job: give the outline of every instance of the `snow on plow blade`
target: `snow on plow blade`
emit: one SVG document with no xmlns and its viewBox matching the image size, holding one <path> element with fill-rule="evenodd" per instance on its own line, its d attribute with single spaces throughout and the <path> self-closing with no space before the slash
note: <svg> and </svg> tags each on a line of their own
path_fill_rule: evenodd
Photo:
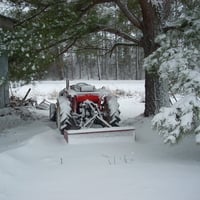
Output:
<svg viewBox="0 0 200 200">
<path fill-rule="evenodd" d="M 89 128 L 74 130 L 64 130 L 64 137 L 68 144 L 69 140 L 69 135 L 74 135 L 91 134 L 106 133 L 110 134 L 108 133 L 128 133 L 133 135 L 133 139 L 134 141 L 136 136 L 135 132 L 135 128 L 133 127 L 107 127 L 103 128 Z"/>
</svg>

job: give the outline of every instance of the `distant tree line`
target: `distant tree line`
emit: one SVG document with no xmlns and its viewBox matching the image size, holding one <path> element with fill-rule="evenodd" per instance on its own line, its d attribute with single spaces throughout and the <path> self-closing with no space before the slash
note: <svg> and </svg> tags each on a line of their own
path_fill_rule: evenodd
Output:
<svg viewBox="0 0 200 200">
<path fill-rule="evenodd" d="M 43 79 L 56 79 L 60 80 L 65 79 L 94 79 L 103 80 L 101 79 L 107 80 L 111 79 L 116 80 L 139 80 L 144 79 L 143 57 L 143 52 L 141 48 L 137 47 L 121 47 L 115 49 L 112 54 L 108 54 L 103 53 L 99 50 L 84 50 L 78 51 L 74 48 L 68 52 L 56 59 L 56 61 L 49 65 L 47 72 Z"/>
</svg>

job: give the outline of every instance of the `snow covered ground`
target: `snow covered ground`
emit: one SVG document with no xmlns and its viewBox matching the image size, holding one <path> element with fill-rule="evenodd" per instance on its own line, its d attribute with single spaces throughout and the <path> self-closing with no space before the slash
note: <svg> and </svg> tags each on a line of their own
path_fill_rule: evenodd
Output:
<svg viewBox="0 0 200 200">
<path fill-rule="evenodd" d="M 121 125 L 134 125 L 136 129 L 136 142 L 131 135 L 113 134 L 70 136 L 69 144 L 67 144 L 56 128 L 55 124 L 48 121 L 48 112 L 32 109 L 33 117 L 26 121 L 20 120 L 19 116 L 10 114 L 6 117 L 0 117 L 0 152 L 0 200 L 67 200 L 80 200 L 84 199 L 91 200 L 131 200 L 135 199 L 140 200 L 175 200 L 179 199 L 186 200 L 199 200 L 200 196 L 199 188 L 200 180 L 200 147 L 195 144 L 194 137 L 187 137 L 180 144 L 173 146 L 163 144 L 162 138 L 156 133 L 151 128 L 150 118 L 145 120 L 141 115 L 144 109 L 144 81 L 89 81 L 98 87 L 107 86 L 116 93 L 120 95 L 119 100 L 122 120 Z M 39 102 L 45 99 L 54 102 L 57 92 L 65 86 L 65 82 L 55 81 L 44 81 L 30 85 L 26 85 L 22 87 L 17 87 L 12 90 L 13 94 L 23 97 L 28 89 L 32 88 L 30 95 Z"/>
</svg>

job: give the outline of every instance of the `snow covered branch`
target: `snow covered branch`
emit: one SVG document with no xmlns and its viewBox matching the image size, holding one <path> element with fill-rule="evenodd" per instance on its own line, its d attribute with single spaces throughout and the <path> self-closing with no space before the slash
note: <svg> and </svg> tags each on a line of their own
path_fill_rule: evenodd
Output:
<svg viewBox="0 0 200 200">
<path fill-rule="evenodd" d="M 173 105 L 172 107 L 168 108 L 163 108 L 159 111 L 161 112 L 155 116 L 152 121 L 153 127 L 158 130 L 160 134 L 164 136 L 164 142 L 166 143 L 168 142 L 174 144 L 181 138 L 181 136 L 194 133 L 199 134 L 200 132 L 200 100 L 195 94 L 191 94 L 189 95 L 184 97 Z"/>
</svg>

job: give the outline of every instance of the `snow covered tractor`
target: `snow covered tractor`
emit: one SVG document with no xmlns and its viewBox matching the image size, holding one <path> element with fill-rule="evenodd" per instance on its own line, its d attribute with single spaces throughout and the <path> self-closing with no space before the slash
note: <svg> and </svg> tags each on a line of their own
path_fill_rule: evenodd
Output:
<svg viewBox="0 0 200 200">
<path fill-rule="evenodd" d="M 68 136 L 72 131 L 74 135 L 75 134 L 93 133 L 102 132 L 117 132 L 123 130 L 113 127 L 118 127 L 120 119 L 119 115 L 120 113 L 119 109 L 119 105 L 115 96 L 108 90 L 104 88 L 97 89 L 93 86 L 85 83 L 79 83 L 70 86 L 67 83 L 67 87 L 60 91 L 56 104 L 50 104 L 49 116 L 51 121 L 56 121 L 58 128 L 62 134 L 66 136 L 67 133 L 67 139 L 68 141 Z M 107 127 L 107 129 L 104 128 Z"/>
<path fill-rule="evenodd" d="M 94 86 L 84 83 L 79 83 L 70 86 L 69 89 L 66 88 L 60 91 L 58 99 L 56 104 L 50 104 L 50 119 L 56 121 L 58 127 L 62 134 L 64 129 L 73 129 L 88 128 L 100 125 L 104 127 L 118 126 L 120 120 L 119 116 L 120 112 L 119 109 L 119 105 L 116 98 L 110 91 L 103 88 L 97 90 Z"/>
</svg>

